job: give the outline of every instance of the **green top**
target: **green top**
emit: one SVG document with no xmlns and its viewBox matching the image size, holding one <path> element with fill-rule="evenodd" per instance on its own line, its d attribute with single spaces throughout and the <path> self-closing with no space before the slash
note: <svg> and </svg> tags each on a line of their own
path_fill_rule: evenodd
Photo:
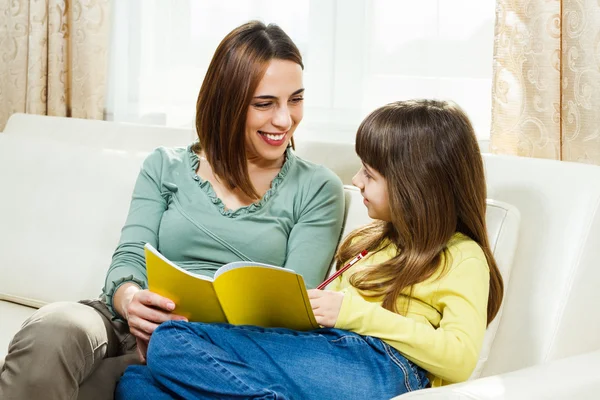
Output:
<svg viewBox="0 0 600 400">
<path fill-rule="evenodd" d="M 302 274 L 308 287 L 316 287 L 324 277 L 331 261 L 340 236 L 344 211 L 343 187 L 339 178 L 330 170 L 297 157 L 289 148 L 286 152 L 286 161 L 263 198 L 253 204 L 229 211 L 215 193 L 210 182 L 205 181 L 196 174 L 200 161 L 189 145 L 187 148 L 158 148 L 145 159 L 135 186 L 128 216 L 106 277 L 103 295 L 108 307 L 117 315 L 112 306 L 112 297 L 119 286 L 127 282 L 133 282 L 147 289 L 144 249 L 145 243 L 150 243 L 169 259 L 191 272 L 211 276 L 220 266 L 233 261 L 254 261 L 290 268 Z"/>
</svg>

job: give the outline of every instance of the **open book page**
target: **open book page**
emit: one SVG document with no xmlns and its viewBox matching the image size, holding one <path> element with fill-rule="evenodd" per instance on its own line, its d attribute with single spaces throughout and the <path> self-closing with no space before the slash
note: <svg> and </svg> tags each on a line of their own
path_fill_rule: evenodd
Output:
<svg viewBox="0 0 600 400">
<path fill-rule="evenodd" d="M 227 322 L 226 318 L 214 288 L 212 281 L 209 277 L 193 274 L 171 262 L 150 245 L 146 244 L 145 248 L 146 264 L 149 290 L 169 299 L 175 303 L 176 307 L 173 313 L 181 315 L 191 321 L 202 322 Z"/>
<path fill-rule="evenodd" d="M 267 264 L 250 261 L 235 261 L 237 262 L 232 262 L 224 265 L 217 270 L 214 275 L 214 279 L 218 278 L 218 276 L 230 270 L 242 267 L 257 266 L 273 269 L 280 270 L 288 271 L 289 273 L 296 274 L 293 270 Z"/>
<path fill-rule="evenodd" d="M 257 266 L 256 263 L 241 262 L 234 268 L 229 268 L 216 277 L 214 284 L 222 305 L 224 312 L 230 323 L 241 325 L 256 325 L 266 327 L 283 327 L 298 330 L 307 330 L 319 328 L 312 311 L 303 277 L 291 270 L 272 266 Z"/>
</svg>

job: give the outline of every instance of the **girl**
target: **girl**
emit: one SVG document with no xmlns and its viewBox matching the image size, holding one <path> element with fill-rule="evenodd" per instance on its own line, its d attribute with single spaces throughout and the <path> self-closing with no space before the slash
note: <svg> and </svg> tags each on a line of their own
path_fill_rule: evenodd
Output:
<svg viewBox="0 0 600 400">
<path fill-rule="evenodd" d="M 376 110 L 363 121 L 357 132 L 356 150 L 364 165 L 352 181 L 361 190 L 369 215 L 375 222 L 353 232 L 342 244 L 337 255 L 338 267 L 366 248 L 368 256 L 346 271 L 325 290 L 310 290 L 312 309 L 322 329 L 306 332 L 232 325 L 191 323 L 170 321 L 160 326 L 151 339 L 146 366 L 132 366 L 126 372 L 117 389 L 117 399 L 207 398 L 236 399 L 386 399 L 409 391 L 467 380 L 475 367 L 487 324 L 495 317 L 503 297 L 503 283 L 488 243 L 485 224 L 486 190 L 482 160 L 472 126 L 463 111 L 453 103 L 429 100 L 395 102 Z"/>
</svg>

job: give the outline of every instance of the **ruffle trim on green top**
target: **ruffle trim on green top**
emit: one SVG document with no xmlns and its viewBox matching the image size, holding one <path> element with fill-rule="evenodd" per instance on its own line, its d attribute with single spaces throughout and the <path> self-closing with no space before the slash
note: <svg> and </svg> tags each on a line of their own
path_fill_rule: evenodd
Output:
<svg viewBox="0 0 600 400">
<path fill-rule="evenodd" d="M 200 161 L 199 157 L 192 149 L 192 144 L 187 149 L 191 170 L 192 179 L 198 182 L 201 189 L 205 192 L 212 203 L 216 205 L 220 213 L 224 216 L 232 218 L 250 214 L 262 208 L 276 192 L 278 187 L 283 181 L 295 160 L 295 156 L 290 147 L 286 149 L 284 164 L 277 175 L 272 181 L 269 189 L 260 200 L 247 206 L 241 207 L 235 210 L 226 209 L 225 205 L 215 192 L 210 182 L 202 179 L 196 172 L 199 167 Z"/>
<path fill-rule="evenodd" d="M 132 275 L 120 278 L 112 282 L 112 286 L 110 291 L 104 295 L 104 301 L 107 307 L 113 315 L 113 320 L 124 320 L 116 310 L 113 303 L 113 299 L 114 295 L 118 288 L 124 284 L 129 282 L 137 284 L 142 289 L 146 289 L 147 287 L 146 283 L 136 278 Z"/>
</svg>

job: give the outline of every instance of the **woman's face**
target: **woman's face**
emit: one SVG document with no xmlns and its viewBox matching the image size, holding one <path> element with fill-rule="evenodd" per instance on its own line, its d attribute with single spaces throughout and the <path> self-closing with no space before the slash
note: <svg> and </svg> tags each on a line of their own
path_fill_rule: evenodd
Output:
<svg viewBox="0 0 600 400">
<path fill-rule="evenodd" d="M 303 72 L 301 66 L 291 61 L 281 60 L 271 60 L 264 76 L 258 86 L 249 106 L 246 122 L 246 147 L 249 160 L 275 161 L 281 158 L 290 141 L 297 126 L 303 118 Z"/>
</svg>

